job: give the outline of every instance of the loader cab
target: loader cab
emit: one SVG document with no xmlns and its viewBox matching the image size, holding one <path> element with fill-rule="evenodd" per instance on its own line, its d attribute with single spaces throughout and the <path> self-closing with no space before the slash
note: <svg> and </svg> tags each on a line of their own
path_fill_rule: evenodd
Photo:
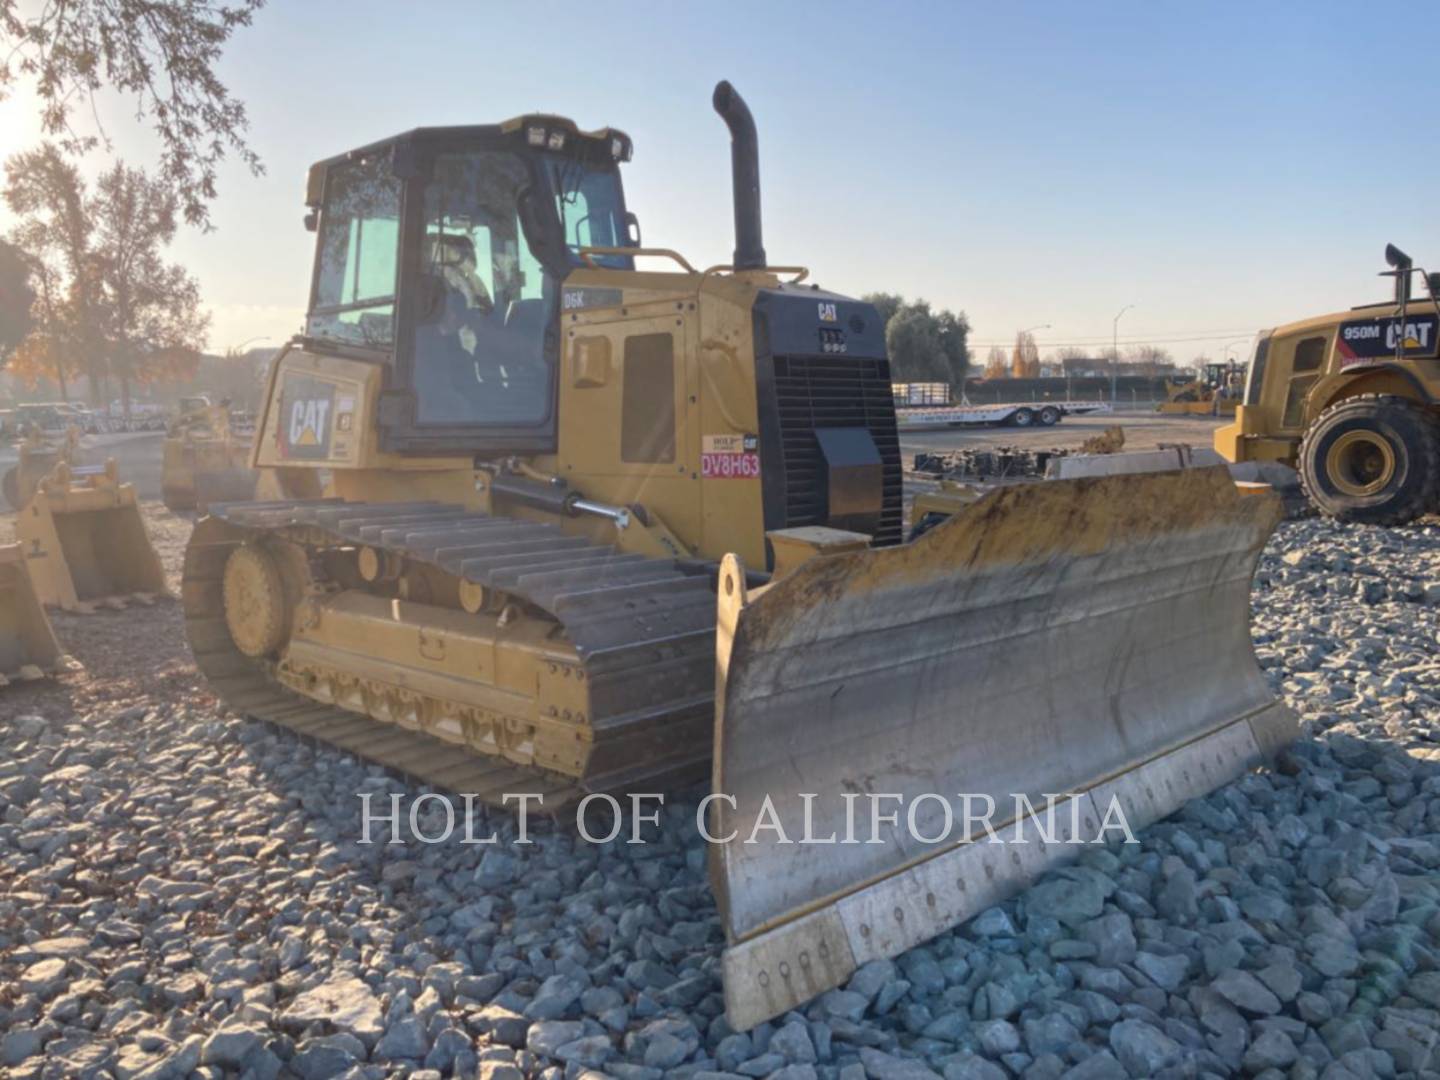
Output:
<svg viewBox="0 0 1440 1080">
<path fill-rule="evenodd" d="M 635 221 L 625 206 L 618 165 L 632 156 L 630 139 L 614 129 L 583 133 L 568 119 L 536 115 L 488 126 L 422 129 L 313 165 L 307 185 L 308 225 L 317 233 L 316 252 L 305 334 L 307 348 L 355 359 L 372 358 L 386 367 L 377 420 L 381 448 L 407 454 L 484 454 L 545 452 L 555 449 L 560 282 L 582 262 L 581 248 L 634 246 Z M 588 255 L 592 265 L 633 270 L 631 255 Z"/>
</svg>

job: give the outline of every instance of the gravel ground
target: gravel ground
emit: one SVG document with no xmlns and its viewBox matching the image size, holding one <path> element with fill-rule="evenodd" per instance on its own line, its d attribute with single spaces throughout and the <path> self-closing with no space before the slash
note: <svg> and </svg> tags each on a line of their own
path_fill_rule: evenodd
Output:
<svg viewBox="0 0 1440 1080">
<path fill-rule="evenodd" d="M 1310 520 L 1285 523 L 1263 559 L 1254 594 L 1256 647 L 1273 685 L 1304 717 L 1304 736 L 1273 771 L 1246 777 L 1140 834 L 1141 844 L 1093 850 L 1009 902 L 901 958 L 863 967 L 847 987 L 745 1035 L 730 1032 L 720 1013 L 720 931 L 688 800 L 673 801 L 650 844 L 587 846 L 565 831 L 532 826 L 533 845 L 511 845 L 512 819 L 495 814 L 501 845 L 360 844 L 357 792 L 417 794 L 386 774 L 219 710 L 188 664 L 176 605 L 56 621 L 62 638 L 87 669 L 54 684 L 15 687 L 0 695 L 0 1069 L 15 1077 L 423 1076 L 909 1078 L 1433 1076 L 1440 1003 L 1440 666 L 1440 530 L 1377 531 Z M 147 506 L 168 567 L 176 573 L 187 522 Z"/>
</svg>

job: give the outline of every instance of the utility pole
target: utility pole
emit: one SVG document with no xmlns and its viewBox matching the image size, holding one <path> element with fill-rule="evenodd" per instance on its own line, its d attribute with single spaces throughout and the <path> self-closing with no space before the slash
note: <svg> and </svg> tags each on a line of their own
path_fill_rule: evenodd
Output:
<svg viewBox="0 0 1440 1080">
<path fill-rule="evenodd" d="M 1116 402 L 1118 382 L 1118 323 L 1122 315 L 1136 305 L 1128 304 L 1116 314 L 1112 323 L 1112 356 L 1111 365 L 1112 369 L 1111 402 L 1113 408 Z"/>
</svg>

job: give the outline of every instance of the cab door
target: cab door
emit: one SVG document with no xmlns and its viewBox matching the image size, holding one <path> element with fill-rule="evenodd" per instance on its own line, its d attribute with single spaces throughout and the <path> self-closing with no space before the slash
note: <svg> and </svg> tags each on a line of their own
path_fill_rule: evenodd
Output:
<svg viewBox="0 0 1440 1080">
<path fill-rule="evenodd" d="M 1305 401 L 1311 390 L 1324 373 L 1325 361 L 1329 351 L 1330 339 L 1326 333 L 1313 333 L 1283 341 L 1279 344 L 1278 355 L 1271 354 L 1276 377 L 1284 372 L 1286 376 L 1284 401 L 1279 426 L 1284 431 L 1301 431 L 1305 425 Z"/>
<path fill-rule="evenodd" d="M 698 540 L 699 487 L 690 480 L 696 468 L 691 447 L 689 387 L 685 362 L 690 329 L 682 312 L 660 316 L 568 325 L 561 366 L 559 472 L 573 488 L 592 498 L 625 505 L 641 504 L 664 521 L 691 548 Z"/>
</svg>

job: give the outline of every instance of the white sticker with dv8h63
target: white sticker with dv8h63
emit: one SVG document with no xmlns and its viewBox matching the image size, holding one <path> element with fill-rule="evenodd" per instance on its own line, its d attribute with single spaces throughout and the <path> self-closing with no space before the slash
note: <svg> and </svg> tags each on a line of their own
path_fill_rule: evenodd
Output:
<svg viewBox="0 0 1440 1080">
<path fill-rule="evenodd" d="M 757 437 L 753 435 L 725 434 L 702 436 L 701 478 L 732 479 L 745 479 L 758 478 L 760 474 Z"/>
</svg>

